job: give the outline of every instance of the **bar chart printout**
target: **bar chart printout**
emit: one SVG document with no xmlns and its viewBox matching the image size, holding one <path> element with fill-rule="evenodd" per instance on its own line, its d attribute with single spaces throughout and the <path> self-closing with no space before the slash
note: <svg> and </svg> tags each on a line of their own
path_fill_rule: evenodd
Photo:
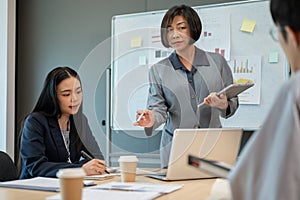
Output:
<svg viewBox="0 0 300 200">
<path fill-rule="evenodd" d="M 245 91 L 239 95 L 239 100 L 240 104 L 260 104 L 261 82 L 261 56 L 255 55 L 251 56 L 232 56 L 230 61 L 229 64 L 231 68 L 233 74 L 234 82 L 237 83 L 241 84 L 250 83 L 254 83 L 255 85 L 251 88 Z"/>
</svg>

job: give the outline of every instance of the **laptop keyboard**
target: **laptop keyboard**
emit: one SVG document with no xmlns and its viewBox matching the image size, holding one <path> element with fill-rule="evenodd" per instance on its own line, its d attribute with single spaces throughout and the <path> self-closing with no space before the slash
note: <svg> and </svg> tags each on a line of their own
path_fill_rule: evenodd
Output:
<svg viewBox="0 0 300 200">
<path fill-rule="evenodd" d="M 149 174 L 145 175 L 146 177 L 153 178 L 161 180 L 166 180 L 166 172 L 162 173 Z"/>
<path fill-rule="evenodd" d="M 164 177 L 166 177 L 166 172 L 161 173 L 151 174 L 154 175 Z"/>
</svg>

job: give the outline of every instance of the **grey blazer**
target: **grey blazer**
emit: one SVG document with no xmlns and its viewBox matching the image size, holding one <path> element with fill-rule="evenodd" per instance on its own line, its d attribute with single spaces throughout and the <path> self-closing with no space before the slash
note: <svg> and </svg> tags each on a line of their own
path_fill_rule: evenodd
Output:
<svg viewBox="0 0 300 200">
<path fill-rule="evenodd" d="M 211 92 L 217 92 L 233 82 L 232 74 L 231 70 L 226 61 L 221 55 L 214 53 L 210 53 L 196 48 L 193 65 L 196 70 L 193 76 L 195 91 L 188 81 L 187 74 L 181 67 L 184 67 L 178 58 L 177 54 L 174 51 L 169 57 L 162 60 L 150 68 L 149 73 L 149 80 L 150 84 L 148 100 L 148 109 L 154 113 L 155 119 L 155 123 L 153 127 L 144 129 L 147 135 L 151 135 L 152 131 L 164 123 L 160 147 L 161 166 L 166 167 L 168 163 L 173 132 L 177 128 L 196 128 L 194 127 L 207 128 L 209 127 L 214 128 L 221 127 L 220 117 L 227 118 L 233 115 L 238 107 L 238 98 L 236 97 L 228 100 L 229 106 L 227 110 L 221 110 L 217 108 L 213 108 L 208 106 L 203 106 L 197 109 L 197 105 L 201 103 Z"/>
</svg>

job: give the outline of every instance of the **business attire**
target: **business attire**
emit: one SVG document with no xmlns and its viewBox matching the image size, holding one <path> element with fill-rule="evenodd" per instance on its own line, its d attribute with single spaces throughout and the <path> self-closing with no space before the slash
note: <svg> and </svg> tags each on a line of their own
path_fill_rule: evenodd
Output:
<svg viewBox="0 0 300 200">
<path fill-rule="evenodd" d="M 144 129 L 147 135 L 151 135 L 153 130 L 165 123 L 162 133 L 160 148 L 161 163 L 161 167 L 166 167 L 168 164 L 172 138 L 175 128 L 193 128 L 197 127 L 204 128 L 217 128 L 222 126 L 219 117 L 227 118 L 233 115 L 238 107 L 238 98 L 236 97 L 228 100 L 229 105 L 227 110 L 221 110 L 217 108 L 213 108 L 205 105 L 197 109 L 197 105 L 201 103 L 211 92 L 216 92 L 233 83 L 232 72 L 225 59 L 219 54 L 207 52 L 200 49 L 196 48 L 192 70 L 188 71 L 180 61 L 175 51 L 169 56 L 151 67 L 149 73 L 149 80 L 150 84 L 148 100 L 148 109 L 153 111 L 155 119 L 155 123 L 153 127 Z"/>
<path fill-rule="evenodd" d="M 260 130 L 254 133 L 245 146 L 234 168 L 229 175 L 229 179 L 231 187 L 233 199 L 254 200 L 277 200 L 281 199 L 296 200 L 300 199 L 300 137 L 300 72 L 296 72 L 291 79 L 282 86 L 274 104 L 269 113 Z"/>
<path fill-rule="evenodd" d="M 39 176 L 46 177 L 56 177 L 56 172 L 62 168 L 70 168 L 81 167 L 87 160 L 81 158 L 81 149 L 100 159 L 103 159 L 103 155 L 89 127 L 87 119 L 83 114 L 81 115 L 70 116 L 69 127 L 69 148 L 66 147 L 65 140 L 59 126 L 57 117 L 49 117 L 39 112 L 34 112 L 27 116 L 24 122 L 21 135 L 20 148 L 20 153 L 22 165 L 20 179 L 30 178 Z"/>
</svg>

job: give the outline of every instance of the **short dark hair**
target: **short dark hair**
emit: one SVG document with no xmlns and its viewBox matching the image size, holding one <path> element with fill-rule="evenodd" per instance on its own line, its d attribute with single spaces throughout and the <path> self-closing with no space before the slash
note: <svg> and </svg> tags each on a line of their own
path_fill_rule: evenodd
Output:
<svg viewBox="0 0 300 200">
<path fill-rule="evenodd" d="M 46 115 L 48 116 L 55 117 L 60 117 L 62 113 L 61 114 L 61 110 L 59 106 L 57 95 L 57 86 L 64 80 L 68 78 L 73 77 L 77 78 L 81 85 L 81 81 L 79 76 L 76 71 L 68 67 L 64 66 L 65 67 L 58 67 L 49 72 L 46 78 L 44 83 L 43 88 L 36 104 L 33 110 L 33 112 L 41 112 Z M 78 112 L 82 112 L 82 106 L 81 106 Z"/>
<path fill-rule="evenodd" d="M 300 31 L 300 1 L 298 0 L 271 0 L 270 7 L 272 18 L 275 24 L 279 24 L 281 26 L 288 26 L 294 30 L 295 31 Z"/>
<path fill-rule="evenodd" d="M 169 43 L 167 39 L 167 29 L 168 27 L 172 22 L 175 16 L 180 16 L 184 17 L 188 24 L 189 30 L 190 28 L 191 38 L 192 38 L 190 42 L 191 44 L 197 41 L 199 38 L 201 34 L 202 28 L 202 24 L 199 16 L 196 11 L 192 8 L 188 6 L 184 5 L 179 5 L 181 6 L 176 5 L 176 6 L 171 7 L 166 13 L 163 18 L 161 25 L 161 40 L 163 45 L 168 48 L 169 46 L 170 48 Z"/>
</svg>

